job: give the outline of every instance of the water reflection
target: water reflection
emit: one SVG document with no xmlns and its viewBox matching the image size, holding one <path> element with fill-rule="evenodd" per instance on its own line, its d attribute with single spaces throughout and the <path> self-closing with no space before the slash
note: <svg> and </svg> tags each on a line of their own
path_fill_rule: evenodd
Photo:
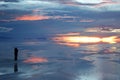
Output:
<svg viewBox="0 0 120 80">
<path fill-rule="evenodd" d="M 90 54 L 94 54 L 100 51 L 101 49 L 100 45 L 96 44 L 92 45 L 81 45 L 81 47 L 76 49 L 79 53 Z"/>
<path fill-rule="evenodd" d="M 14 63 L 14 72 L 18 72 L 18 63 Z"/>
<path fill-rule="evenodd" d="M 39 57 L 31 57 L 23 61 L 26 63 L 42 63 L 47 62 L 49 61 L 45 58 Z"/>
<path fill-rule="evenodd" d="M 109 60 L 112 60 L 110 59 L 114 60 L 118 60 L 119 62 L 119 56 L 118 58 L 115 56 L 116 54 L 107 55 L 105 54 L 103 55 L 94 55 L 86 56 L 83 58 L 82 59 L 86 60 L 93 61 L 93 63 L 95 67 L 94 67 L 90 70 L 85 73 L 86 74 L 79 72 L 79 73 L 76 78 L 75 80 L 119 80 L 120 77 L 119 76 L 120 73 L 119 70 L 120 65 L 117 63 L 115 63 Z M 102 56 L 105 58 L 98 58 Z"/>
<path fill-rule="evenodd" d="M 119 42 L 120 44 L 120 40 L 119 36 L 114 35 L 112 36 L 103 37 L 89 36 L 81 36 L 81 35 L 77 33 L 78 34 L 66 33 L 68 34 L 65 34 L 61 35 L 63 34 L 57 35 L 57 36 L 53 38 L 53 42 L 54 41 L 58 44 L 72 47 L 74 47 L 70 49 L 72 49 L 79 53 L 79 55 L 86 54 L 85 56 L 79 57 L 79 59 L 87 61 L 93 62 L 94 67 L 93 67 L 89 70 L 85 72 L 83 72 L 79 69 L 81 69 L 81 65 L 78 70 L 78 74 L 76 74 L 76 77 L 72 80 L 119 80 L 119 73 L 120 75 L 119 69 L 120 65 L 119 64 L 120 59 L 119 56 L 120 51 L 120 47 Z M 76 65 L 76 60 L 75 63 Z"/>
</svg>

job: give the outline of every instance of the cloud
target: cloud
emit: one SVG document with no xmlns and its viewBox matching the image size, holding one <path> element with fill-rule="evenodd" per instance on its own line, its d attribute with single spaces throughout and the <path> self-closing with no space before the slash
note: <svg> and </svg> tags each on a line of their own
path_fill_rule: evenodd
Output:
<svg viewBox="0 0 120 80">
<path fill-rule="evenodd" d="M 44 15 L 34 14 L 31 15 L 27 14 L 28 15 L 25 15 L 14 17 L 11 19 L 1 19 L 0 21 L 8 22 L 11 21 L 30 21 L 43 20 L 53 19 L 54 20 L 71 20 L 79 18 L 80 17 L 73 16 L 69 16 L 65 15 L 61 16 L 62 15 L 58 16 L 60 15 L 48 16 Z"/>
<path fill-rule="evenodd" d="M 0 27 L 0 32 L 9 32 L 13 30 L 13 28 L 12 28 Z"/>
<path fill-rule="evenodd" d="M 19 0 L 2 0 L 0 1 L 9 2 L 19 2 Z"/>
<path fill-rule="evenodd" d="M 103 5 L 110 4 L 118 4 L 119 2 L 115 0 L 116 1 L 108 0 L 89 0 L 91 1 L 87 0 L 71 0 L 71 2 L 66 2 L 66 4 L 75 5 L 79 6 L 77 5 L 89 6 L 95 6 L 100 5 L 98 6 L 102 5 L 101 6 Z"/>
<path fill-rule="evenodd" d="M 21 44 L 25 45 L 34 46 L 44 44 L 46 42 L 36 41 L 27 41 Z M 29 38 L 29 40 L 30 40 L 30 39 Z M 45 39 L 44 38 L 44 40 L 45 40 Z"/>
<path fill-rule="evenodd" d="M 15 20 L 26 20 L 30 21 L 37 20 L 45 20 L 50 18 L 47 16 L 35 15 L 22 15 L 24 16 L 16 17 Z"/>
<path fill-rule="evenodd" d="M 60 8 L 64 6 L 61 6 L 57 3 L 44 1 L 36 0 L 20 0 L 17 2 L 12 2 L 12 0 L 10 2 L 6 1 L 0 1 L 0 6 L 1 6 L 0 10 L 11 9 L 24 10 L 32 10 L 38 8 L 38 7 L 46 9 L 51 8 Z M 33 7 L 33 5 L 34 5 L 34 6 Z"/>
<path fill-rule="evenodd" d="M 120 41 L 120 39 L 117 35 L 104 37 L 94 36 L 83 36 L 76 34 L 78 35 L 72 35 L 71 33 L 67 33 L 65 34 L 61 35 L 63 34 L 58 34 L 58 36 L 52 38 L 53 41 L 58 44 L 63 45 L 69 46 L 72 47 L 80 47 L 81 44 L 97 44 L 95 45 L 99 44 L 104 43 L 110 44 L 119 43 Z"/>
<path fill-rule="evenodd" d="M 79 3 L 87 3 L 92 4 L 95 3 L 93 4 L 101 3 L 103 1 L 101 0 L 73 0 Z"/>
<path fill-rule="evenodd" d="M 79 8 L 82 9 L 96 11 L 107 11 L 105 10 L 112 11 L 120 11 L 120 7 L 119 9 L 120 5 L 120 1 L 116 0 L 112 1 L 114 0 L 68 0 L 70 1 L 66 0 L 67 1 L 61 0 L 62 1 L 58 0 L 57 1 L 61 4 L 65 4 L 67 7 L 67 5 L 70 6 L 74 6 Z"/>
<path fill-rule="evenodd" d="M 84 19 L 80 20 L 80 22 L 94 22 L 96 20 L 88 19 Z"/>
<path fill-rule="evenodd" d="M 116 28 L 108 27 L 96 27 L 92 28 L 88 28 L 84 31 L 87 32 L 96 32 L 109 33 L 120 33 L 120 28 Z"/>
<path fill-rule="evenodd" d="M 72 19 L 77 17 L 73 16 L 69 16 L 65 15 L 63 16 L 53 16 L 53 19 L 70 19 L 71 18 Z"/>
<path fill-rule="evenodd" d="M 16 9 L 17 11 L 10 10 L 6 10 L 6 9 L 0 11 L 6 12 L 6 14 L 2 15 L 0 22 L 1 21 L 21 21 L 25 20 L 27 21 L 44 20 L 50 19 L 59 20 L 64 22 L 75 23 L 73 22 L 79 23 L 79 22 L 83 23 L 81 22 L 87 23 L 94 22 L 94 19 L 97 20 L 94 24 L 101 24 L 103 22 L 105 24 L 111 20 L 113 20 L 109 23 L 112 24 L 111 22 L 114 20 L 117 20 L 113 22 L 118 23 L 118 20 L 116 19 L 119 19 L 119 11 L 117 10 L 120 10 L 119 7 L 120 5 L 115 5 L 114 7 L 114 5 L 107 7 L 103 6 L 105 7 L 98 7 L 94 5 L 91 3 L 90 2 L 89 6 L 85 5 L 89 3 L 84 3 L 84 5 L 79 5 L 81 4 L 79 1 L 79 3 L 72 0 L 70 0 L 70 2 L 66 1 L 64 1 L 56 0 L 56 4 L 57 3 L 62 4 L 64 7 L 61 9 L 59 9 L 59 7 L 56 9 L 50 7 L 50 8 L 44 5 L 40 4 L 38 6 L 37 2 L 40 3 L 47 4 L 45 5 L 50 4 L 55 4 L 55 0 L 54 2 L 54 0 L 51 1 L 53 2 L 49 2 L 52 0 L 48 0 L 41 1 L 35 0 L 35 2 L 32 0 L 28 1 L 21 1 L 20 3 L 18 2 L 19 4 L 25 2 L 23 6 L 25 10 L 22 10 Z M 33 3 L 37 3 L 36 4 L 34 7 L 29 5 L 29 7 L 28 4 L 33 4 Z M 18 5 L 19 6 L 17 3 L 10 3 L 14 5 L 10 7 L 15 7 L 14 4 Z M 70 3 L 71 2 L 71 4 L 75 4 L 77 6 L 73 7 L 72 5 L 69 5 Z M 105 12 L 97 12 L 98 10 L 103 11 Z M 6 2 L 5 2 L 6 4 L 8 3 Z M 103 21 L 106 20 L 106 22 Z M 117 8 L 115 7 L 118 6 Z M 109 11 L 112 10 L 114 11 Z M 29 3 L 27 4 L 25 3 Z M 57 5 L 53 5 L 55 6 Z M 91 20 L 92 18 L 93 20 Z M 72 6 L 72 9 L 71 7 Z M 47 9 L 48 8 L 50 9 Z"/>
<path fill-rule="evenodd" d="M 81 9 L 96 11 L 106 11 L 106 9 L 109 11 L 120 11 L 120 1 L 118 0 L 113 0 L 115 1 L 111 0 L 19 0 L 17 3 L 17 0 L 12 0 L 14 1 L 10 0 L 8 3 L 8 0 L 2 0 L 0 3 L 1 8 L 0 9 L 1 10 L 10 9 L 25 10 L 33 10 L 39 7 L 39 8 L 43 9 L 47 11 L 51 9 L 55 9 L 53 11 L 56 9 L 60 11 L 63 11 L 60 9 L 65 9 L 67 7 L 72 7 L 70 6 L 79 7 L 77 8 Z M 33 5 L 35 6 L 32 6 Z"/>
</svg>

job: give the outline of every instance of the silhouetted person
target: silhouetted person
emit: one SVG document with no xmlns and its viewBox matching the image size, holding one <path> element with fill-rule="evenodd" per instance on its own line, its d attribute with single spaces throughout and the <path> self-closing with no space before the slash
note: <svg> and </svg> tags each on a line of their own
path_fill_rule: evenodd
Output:
<svg viewBox="0 0 120 80">
<path fill-rule="evenodd" d="M 18 72 L 18 64 L 16 63 L 14 63 L 14 72 Z"/>
<path fill-rule="evenodd" d="M 18 49 L 16 48 L 14 48 L 14 60 L 17 61 L 18 57 Z"/>
</svg>

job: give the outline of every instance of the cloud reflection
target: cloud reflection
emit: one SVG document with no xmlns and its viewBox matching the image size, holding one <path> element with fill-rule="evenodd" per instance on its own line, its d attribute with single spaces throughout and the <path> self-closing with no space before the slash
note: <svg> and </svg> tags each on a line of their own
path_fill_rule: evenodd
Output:
<svg viewBox="0 0 120 80">
<path fill-rule="evenodd" d="M 47 62 L 49 61 L 45 58 L 39 57 L 31 57 L 23 61 L 26 63 L 42 63 Z"/>
<path fill-rule="evenodd" d="M 1 27 L 0 28 L 0 32 L 9 32 L 13 30 L 13 28 Z"/>
</svg>

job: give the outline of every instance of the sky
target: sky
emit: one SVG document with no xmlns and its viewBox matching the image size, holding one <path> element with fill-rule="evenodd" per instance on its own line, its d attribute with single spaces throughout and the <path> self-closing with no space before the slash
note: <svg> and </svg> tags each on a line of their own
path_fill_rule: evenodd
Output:
<svg viewBox="0 0 120 80">
<path fill-rule="evenodd" d="M 50 35 L 47 34 L 59 34 L 63 33 L 80 32 L 98 32 L 97 29 L 105 27 L 115 29 L 120 29 L 120 22 L 119 24 L 120 16 L 120 1 L 118 0 L 74 0 L 0 0 L 0 40 L 2 41 L 13 39 L 20 39 L 33 37 L 40 36 L 45 36 L 49 37 Z M 116 31 L 113 31 L 114 32 L 118 34 L 120 33 L 120 30 Z M 94 29 L 95 29 L 95 31 L 91 31 Z M 113 32 L 111 31 L 109 31 L 109 32 Z"/>
<path fill-rule="evenodd" d="M 67 34 L 72 33 L 72 35 L 78 33 L 81 35 L 90 35 L 97 36 L 114 35 L 119 37 L 120 31 L 120 5 L 120 1 L 118 0 L 0 0 L 0 41 L 3 42 L 7 42 L 12 41 L 10 42 L 24 41 L 37 39 L 42 40 L 42 41 L 51 39 L 51 37 L 55 36 L 58 34 Z M 27 44 L 35 44 L 40 42 L 33 43 L 35 42 L 31 43 L 28 42 Z M 104 32 L 107 31 L 107 33 Z"/>
<path fill-rule="evenodd" d="M 26 26 L 27 24 L 29 27 L 28 23 L 30 24 L 34 24 L 34 26 L 30 25 L 30 27 L 38 28 L 35 26 L 43 27 L 55 28 L 55 30 L 59 30 L 64 29 L 68 30 L 72 29 L 77 31 L 76 29 L 80 28 L 80 29 L 88 27 L 92 27 L 105 26 L 115 28 L 119 28 L 119 21 L 120 1 L 118 0 L 78 0 L 1 0 L 0 3 L 0 24 L 0 32 L 8 32 L 13 30 L 14 32 L 14 27 L 18 26 L 20 26 L 16 24 L 23 24 L 22 27 Z M 12 30 L 8 30 L 9 28 L 13 28 Z M 48 25 L 48 24 L 52 24 L 50 25 Z M 41 24 L 42 23 L 43 23 L 45 24 Z M 46 22 L 47 24 L 46 26 Z M 9 25 L 10 24 L 12 25 Z"/>
<path fill-rule="evenodd" d="M 112 39 L 116 38 L 114 36 L 118 37 L 118 41 L 120 41 L 119 39 L 120 29 L 120 22 L 119 24 L 120 16 L 120 1 L 118 0 L 68 0 L 0 0 L 0 43 L 2 47 L 1 48 L 3 52 L 4 53 L 6 46 L 10 46 L 17 47 L 17 46 L 22 44 L 31 45 L 37 45 L 44 41 L 46 43 L 45 41 L 49 41 L 58 43 L 58 44 L 62 44 L 71 46 L 76 45 L 74 46 L 79 46 L 79 44 L 68 44 L 66 43 L 70 43 L 63 40 L 62 37 L 69 38 L 78 39 L 77 36 L 81 35 L 82 36 L 93 36 L 93 38 L 96 36 L 103 37 L 107 37 L 105 38 L 111 37 L 111 39 Z M 99 39 L 98 43 L 99 42 L 101 41 L 106 42 L 101 39 Z M 58 40 L 54 40 L 58 35 Z M 5 46 L 3 42 L 7 43 Z M 62 39 L 64 42 L 61 43 Z M 74 37 L 69 37 L 69 36 L 73 36 Z M 82 39 L 87 38 L 85 37 Z M 41 44 L 44 45 L 44 43 Z M 14 43 L 15 45 L 12 44 Z"/>
</svg>

